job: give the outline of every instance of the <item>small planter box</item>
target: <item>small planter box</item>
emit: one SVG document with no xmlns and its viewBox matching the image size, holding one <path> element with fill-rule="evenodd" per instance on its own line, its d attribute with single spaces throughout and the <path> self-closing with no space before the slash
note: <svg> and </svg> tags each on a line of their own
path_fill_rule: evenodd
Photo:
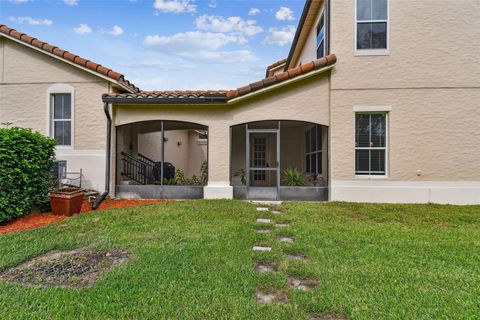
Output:
<svg viewBox="0 0 480 320">
<path fill-rule="evenodd" d="M 59 215 L 63 215 L 70 216 L 74 214 L 79 213 L 81 209 L 84 197 L 84 190 L 75 188 L 63 188 L 52 191 L 50 194 L 51 207 L 54 214 Z"/>
</svg>

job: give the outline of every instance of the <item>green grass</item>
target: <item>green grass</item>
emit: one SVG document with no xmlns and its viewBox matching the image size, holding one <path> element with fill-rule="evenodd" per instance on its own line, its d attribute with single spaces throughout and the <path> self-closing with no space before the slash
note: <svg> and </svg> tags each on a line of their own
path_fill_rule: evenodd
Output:
<svg viewBox="0 0 480 320">
<path fill-rule="evenodd" d="M 480 319 L 480 206 L 398 205 L 378 205 L 339 203 L 285 203 L 280 216 L 255 211 L 255 205 L 240 201 L 209 201 L 203 200 L 160 204 L 84 214 L 44 228 L 0 236 L 0 271 L 53 249 L 70 249 L 79 247 L 128 249 L 133 256 L 132 260 L 103 274 L 96 286 L 80 290 L 53 288 L 43 289 L 0 282 L 0 319 L 7 319 L 106 319 L 158 319 L 162 318 L 189 319 L 307 319 L 309 313 L 343 315 L 350 319 Z M 259 306 L 252 297 L 256 288 L 285 290 L 291 299 L 288 305 Z M 287 288 L 287 275 L 316 278 L 322 286 L 309 293 Z M 271 234 L 257 234 L 252 231 L 258 225 L 255 220 L 259 216 L 290 222 L 289 228 L 274 229 Z M 273 274 L 256 274 L 251 266 L 255 259 L 280 262 L 280 272 Z M 285 261 L 283 252 L 300 252 L 307 255 L 306 261 Z M 253 243 L 273 244 L 273 252 L 251 252 Z M 295 236 L 295 244 L 281 244 L 275 240 L 279 234 Z"/>
</svg>

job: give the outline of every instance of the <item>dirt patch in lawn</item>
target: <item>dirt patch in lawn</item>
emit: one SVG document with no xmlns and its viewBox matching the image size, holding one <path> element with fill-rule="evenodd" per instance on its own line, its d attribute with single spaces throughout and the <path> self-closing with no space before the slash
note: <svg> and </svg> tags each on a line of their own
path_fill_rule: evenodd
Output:
<svg viewBox="0 0 480 320">
<path fill-rule="evenodd" d="M 261 291 L 257 290 L 254 294 L 254 298 L 257 302 L 258 303 L 263 305 L 275 303 L 282 304 L 287 304 L 289 300 L 287 294 L 283 291 Z"/>
<path fill-rule="evenodd" d="M 320 315 L 312 313 L 312 314 L 309 315 L 309 319 L 312 320 L 344 320 L 348 319 L 344 316 L 342 315 Z"/>
<path fill-rule="evenodd" d="M 305 254 L 301 253 L 285 253 L 284 255 L 287 260 L 304 260 L 308 257 Z"/>
<path fill-rule="evenodd" d="M 254 269 L 255 271 L 260 273 L 277 272 L 279 267 L 278 263 L 274 262 L 268 262 L 258 261 L 260 262 L 255 262 L 253 263 Z"/>
<path fill-rule="evenodd" d="M 19 283 L 24 285 L 46 287 L 83 288 L 94 284 L 102 273 L 111 268 L 126 261 L 129 256 L 128 251 L 124 250 L 99 251 L 87 249 L 78 249 L 70 251 L 51 251 L 44 255 L 36 257 L 7 270 L 0 274 L 0 280 Z"/>
<path fill-rule="evenodd" d="M 304 279 L 293 277 L 288 277 L 288 286 L 291 288 L 298 289 L 304 291 L 310 291 L 320 286 L 319 282 L 315 279 L 311 278 L 312 279 Z"/>
<path fill-rule="evenodd" d="M 19 231 L 33 229 L 37 228 L 69 218 L 68 217 L 55 215 L 51 212 L 44 213 L 33 213 L 27 216 L 16 219 L 0 226 L 0 234 L 4 234 Z M 114 200 L 106 199 L 97 210 L 104 210 L 149 204 L 156 203 L 165 202 L 165 200 Z M 84 213 L 92 211 L 91 204 L 86 201 L 82 205 L 81 213 Z"/>
</svg>

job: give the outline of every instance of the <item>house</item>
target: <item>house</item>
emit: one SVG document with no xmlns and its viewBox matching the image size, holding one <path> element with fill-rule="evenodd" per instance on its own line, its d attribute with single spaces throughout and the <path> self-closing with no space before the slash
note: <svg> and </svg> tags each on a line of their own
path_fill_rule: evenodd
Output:
<svg viewBox="0 0 480 320">
<path fill-rule="evenodd" d="M 105 188 L 111 196 L 141 198 L 222 198 L 425 203 L 480 204 L 480 65 L 478 61 L 480 46 L 480 3 L 447 1 L 440 3 L 430 0 L 411 2 L 392 0 L 307 0 L 288 57 L 267 67 L 265 78 L 235 90 L 189 91 L 141 91 L 116 72 L 6 27 L 0 25 L 1 106 L 0 121 L 29 127 L 53 136 L 59 141 L 57 156 L 74 168 L 83 168 L 88 184 L 97 189 Z M 307 177 L 299 187 L 295 170 Z M 186 177 L 174 183 L 173 172 L 180 172 Z"/>
</svg>

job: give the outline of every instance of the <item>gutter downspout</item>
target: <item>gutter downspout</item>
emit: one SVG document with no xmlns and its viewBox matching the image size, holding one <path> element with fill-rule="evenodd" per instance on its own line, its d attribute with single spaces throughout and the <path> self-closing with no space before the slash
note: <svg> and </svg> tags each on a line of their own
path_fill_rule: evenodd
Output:
<svg viewBox="0 0 480 320">
<path fill-rule="evenodd" d="M 104 110 L 107 120 L 107 132 L 106 155 L 106 162 L 105 185 L 105 190 L 95 202 L 92 207 L 93 210 L 96 210 L 99 206 L 102 203 L 109 193 L 110 185 L 110 173 L 111 151 L 111 127 L 112 121 L 109 110 L 109 103 L 104 101 Z"/>
</svg>

